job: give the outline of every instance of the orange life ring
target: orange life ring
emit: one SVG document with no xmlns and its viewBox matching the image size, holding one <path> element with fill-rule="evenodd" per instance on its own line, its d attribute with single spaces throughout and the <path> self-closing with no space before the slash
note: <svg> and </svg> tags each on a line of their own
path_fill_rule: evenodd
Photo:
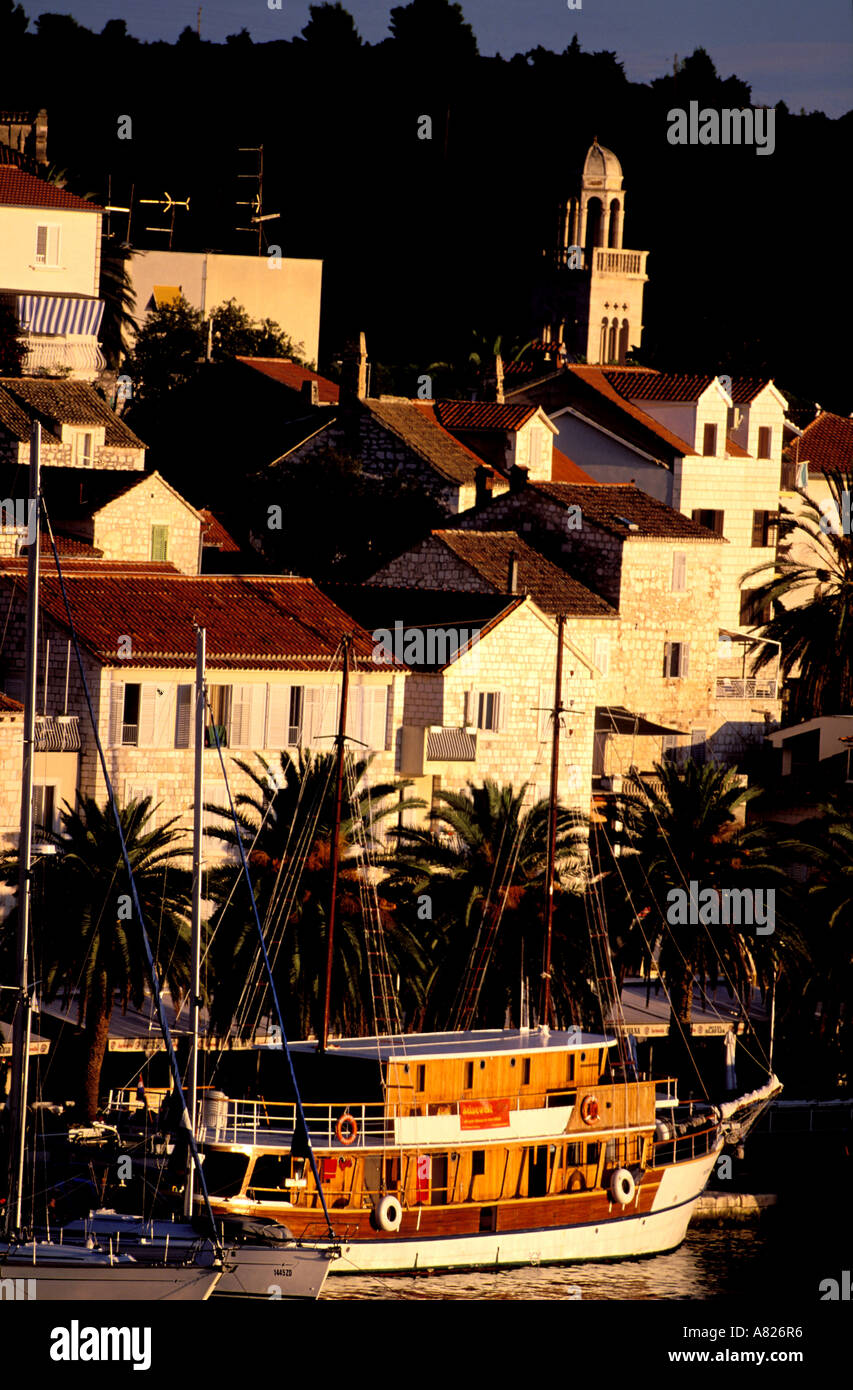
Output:
<svg viewBox="0 0 853 1390">
<path fill-rule="evenodd" d="M 599 1117 L 599 1105 L 597 1099 L 591 1095 L 587 1095 L 582 1102 L 580 1112 L 582 1121 L 587 1125 L 591 1125 L 596 1123 Z"/>
<path fill-rule="evenodd" d="M 348 1147 L 355 1143 L 359 1133 L 357 1122 L 350 1112 L 346 1111 L 338 1119 L 335 1132 L 338 1140 L 341 1144 Z"/>
</svg>

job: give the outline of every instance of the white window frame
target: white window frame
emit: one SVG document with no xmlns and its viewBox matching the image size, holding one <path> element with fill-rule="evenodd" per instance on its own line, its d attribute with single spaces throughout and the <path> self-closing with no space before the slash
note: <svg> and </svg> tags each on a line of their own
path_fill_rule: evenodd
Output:
<svg viewBox="0 0 853 1390">
<path fill-rule="evenodd" d="M 37 792 L 43 792 L 49 789 L 53 792 L 53 805 L 51 823 L 44 828 L 52 832 L 57 829 L 59 807 L 58 800 L 59 782 L 51 779 L 45 780 L 39 780 L 33 782 L 33 800 Z M 35 806 L 33 806 L 33 820 L 34 828 L 40 823 L 35 812 Z"/>
<path fill-rule="evenodd" d="M 61 239 L 62 225 L 58 223 L 39 223 L 36 228 L 34 263 L 36 267 L 48 269 L 55 268 L 60 268 Z M 45 232 L 44 240 L 45 244 L 44 252 L 40 253 L 39 249 L 40 233 Z M 55 258 L 51 259 L 51 249 L 54 253 Z"/>
<path fill-rule="evenodd" d="M 77 467 L 93 467 L 95 458 L 95 435 L 93 430 L 74 430 L 72 437 L 72 466 Z"/>
<path fill-rule="evenodd" d="M 611 639 L 607 636 L 596 636 L 593 640 L 593 662 L 599 669 L 603 677 L 608 677 L 610 673 Z"/>
<path fill-rule="evenodd" d="M 682 641 L 666 641 L 665 646 L 665 677 L 672 679 L 686 679 L 689 671 L 689 653 L 690 643 Z M 678 649 L 676 658 L 676 648 Z"/>
</svg>

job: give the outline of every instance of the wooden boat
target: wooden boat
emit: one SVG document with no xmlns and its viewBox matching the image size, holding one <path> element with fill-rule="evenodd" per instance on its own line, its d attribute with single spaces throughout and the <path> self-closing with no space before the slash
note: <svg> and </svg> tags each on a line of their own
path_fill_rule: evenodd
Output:
<svg viewBox="0 0 853 1390">
<path fill-rule="evenodd" d="M 678 1107 L 673 1082 L 620 1078 L 611 1058 L 615 1038 L 542 1029 L 348 1039 L 330 1043 L 324 1058 L 324 1087 L 334 1076 L 339 1103 L 311 1103 L 307 1081 L 302 1087 L 308 1130 L 343 1254 L 332 1274 L 493 1267 L 530 1263 L 624 1258 L 658 1253 L 678 1247 L 724 1140 L 719 1114 L 712 1106 Z M 294 1107 L 270 1102 L 230 1101 L 216 1095 L 207 1099 L 200 1136 L 206 1150 L 205 1173 L 214 1213 L 282 1220 L 306 1241 L 321 1230 L 320 1197 L 305 1159 L 293 1157 Z M 297 1068 L 319 1044 L 291 1044 Z"/>
<path fill-rule="evenodd" d="M 601 923 L 590 925 L 601 1014 L 613 1023 L 614 1034 L 527 1028 L 331 1039 L 328 1031 L 348 669 L 345 643 L 339 726 L 336 801 L 322 1038 L 289 1045 L 302 1099 L 304 1130 L 295 1104 L 230 1100 L 219 1092 L 206 1095 L 197 1136 L 206 1153 L 204 1171 L 214 1214 L 281 1220 L 305 1242 L 320 1234 L 327 1208 L 343 1251 L 332 1274 L 496 1267 L 533 1263 L 631 1258 L 672 1250 L 682 1242 L 696 1203 L 739 1112 L 736 1105 L 726 1117 L 709 1103 L 679 1104 L 674 1079 L 657 1080 L 637 1072 L 624 1030 L 607 939 Z M 546 888 L 546 922 L 539 1017 L 551 1019 L 550 978 L 562 678 L 563 618 L 558 621 Z M 779 1087 L 774 1077 L 762 1095 L 749 1097 L 752 1116 Z"/>
</svg>

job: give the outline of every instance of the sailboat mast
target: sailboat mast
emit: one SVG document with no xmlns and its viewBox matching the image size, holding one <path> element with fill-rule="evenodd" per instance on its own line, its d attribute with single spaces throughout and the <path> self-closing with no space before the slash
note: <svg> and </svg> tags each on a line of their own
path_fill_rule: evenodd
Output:
<svg viewBox="0 0 853 1390">
<path fill-rule="evenodd" d="M 339 841 L 341 820 L 347 707 L 349 680 L 349 663 L 351 636 L 346 634 L 342 640 L 343 654 L 343 671 L 338 732 L 336 737 L 337 755 L 334 820 L 331 851 L 332 855 L 331 892 L 328 920 L 326 972 L 321 1051 L 327 1050 L 330 1015 L 331 986 L 334 933 L 336 912 L 337 885 L 339 870 Z"/>
<path fill-rule="evenodd" d="M 546 918 L 540 1001 L 540 1023 L 549 1025 L 551 1009 L 551 964 L 557 822 L 560 726 L 560 718 L 563 711 L 562 699 L 563 643 L 565 615 L 557 616 L 557 653 L 554 702 L 552 714 L 552 742 L 547 843 L 546 882 Z"/>
<path fill-rule="evenodd" d="M 30 440 L 28 567 L 22 784 L 19 849 L 16 960 L 16 983 L 19 993 L 13 1026 L 9 1191 L 7 1210 L 7 1235 L 21 1228 L 23 1181 L 26 1144 L 26 1117 L 32 1009 L 29 981 L 29 945 L 31 898 L 33 764 L 36 697 L 39 580 L 40 570 L 40 423 L 33 423 Z"/>
<path fill-rule="evenodd" d="M 193 873 L 191 912 L 191 946 L 192 968 L 191 997 L 191 1045 L 188 1099 L 191 1124 L 195 1126 L 197 1120 L 198 1100 L 198 1067 L 199 1015 L 201 999 L 200 963 L 201 959 L 202 846 L 203 827 L 205 700 L 206 628 L 196 627 L 196 660 L 194 754 Z M 189 1217 L 193 1215 L 194 1184 L 194 1165 L 189 1163 L 184 1198 L 184 1214 Z"/>
</svg>

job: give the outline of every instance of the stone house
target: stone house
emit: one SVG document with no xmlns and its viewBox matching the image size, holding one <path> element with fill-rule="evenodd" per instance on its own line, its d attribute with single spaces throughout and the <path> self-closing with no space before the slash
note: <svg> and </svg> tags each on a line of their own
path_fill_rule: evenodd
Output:
<svg viewBox="0 0 853 1390">
<path fill-rule="evenodd" d="M 105 364 L 97 341 L 104 307 L 99 295 L 102 208 L 11 163 L 0 163 L 0 300 L 12 306 L 21 326 L 26 352 L 24 371 L 68 371 L 74 380 L 93 382 Z"/>
<path fill-rule="evenodd" d="M 596 775 L 619 776 L 633 767 L 646 771 L 663 756 L 693 755 L 737 764 L 780 717 L 778 674 L 773 668 L 758 679 L 748 677 L 747 654 L 754 640 L 739 633 L 720 632 L 718 617 L 724 538 L 631 485 L 529 483 L 515 477 L 510 492 L 458 518 L 458 528 L 473 531 L 514 529 L 527 544 L 570 573 L 618 612 L 618 623 L 596 635 L 587 656 L 602 672 L 597 684 L 598 720 Z"/>
<path fill-rule="evenodd" d="M 31 377 L 27 378 L 0 378 L 0 464 L 28 468 L 31 430 L 34 422 L 41 423 L 41 463 L 43 469 L 55 467 L 95 470 L 143 470 L 145 463 L 145 445 L 109 407 L 88 383 L 72 380 Z"/>
<path fill-rule="evenodd" d="M 719 623 L 748 635 L 767 617 L 757 612 L 748 591 L 760 581 L 742 577 L 760 563 L 774 561 L 781 477 L 784 415 L 787 403 L 772 382 L 663 373 L 646 368 L 573 366 L 507 393 L 510 400 L 541 404 L 557 427 L 559 444 L 600 483 L 636 483 L 639 488 L 724 536 L 730 544 L 722 560 Z"/>
<path fill-rule="evenodd" d="M 169 566 L 68 559 L 63 562 L 63 575 L 110 775 L 120 803 L 149 794 L 158 805 L 157 823 L 177 816 L 189 831 L 193 796 L 192 702 L 195 659 L 194 622 L 207 628 L 209 721 L 217 726 L 233 795 L 257 789 L 235 765 L 236 757 L 252 762 L 257 752 L 276 765 L 283 749 L 328 751 L 337 730 L 341 637 L 354 632 L 348 734 L 376 755 L 370 781 L 394 779 L 393 729 L 402 707 L 402 674 L 394 664 L 375 662 L 371 638 L 308 580 L 292 578 L 183 576 Z M 74 788 L 103 802 L 105 790 L 56 571 L 45 561 L 42 578 L 38 705 L 42 715 L 42 741 L 73 761 L 73 771 L 36 767 L 38 798 L 55 823 L 62 799 L 73 801 Z M 26 574 L 24 560 L 5 560 L 0 567 L 1 583 L 10 619 L 1 685 L 13 700 L 22 696 Z M 220 805 L 226 802 L 223 776 L 212 732 L 208 732 L 205 762 L 206 800 Z"/>
<path fill-rule="evenodd" d="M 467 781 L 482 782 L 486 777 L 518 789 L 527 784 L 527 804 L 548 795 L 557 641 L 556 623 L 528 597 L 464 590 L 331 585 L 325 587 L 371 631 L 376 645 L 408 666 L 398 730 L 396 771 L 414 782 L 410 794 L 421 797 L 429 808 L 438 789 L 463 790 Z M 563 733 L 558 780 L 558 797 L 566 804 L 589 810 L 593 761 L 596 672 L 581 648 L 571 620 L 564 633 Z M 409 824 L 424 822 L 427 812 L 406 812 Z"/>
</svg>

